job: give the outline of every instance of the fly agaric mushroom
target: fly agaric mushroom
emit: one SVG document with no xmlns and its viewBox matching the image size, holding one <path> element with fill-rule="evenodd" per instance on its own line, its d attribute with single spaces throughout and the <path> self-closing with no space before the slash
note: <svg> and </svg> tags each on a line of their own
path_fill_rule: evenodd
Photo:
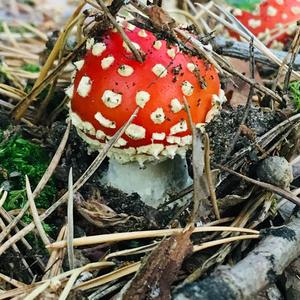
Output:
<svg viewBox="0 0 300 300">
<path fill-rule="evenodd" d="M 223 92 L 220 88 L 219 77 L 214 67 L 201 59 L 182 53 L 177 46 L 171 46 L 164 40 L 158 40 L 152 33 L 127 23 L 123 25 L 125 32 L 136 49 L 144 56 L 144 62 L 137 62 L 128 46 L 117 31 L 113 30 L 106 32 L 101 41 L 87 40 L 87 52 L 83 60 L 76 62 L 77 71 L 73 84 L 68 88 L 67 93 L 71 99 L 71 105 L 70 116 L 80 136 L 89 143 L 92 148 L 101 149 L 105 143 L 124 125 L 138 106 L 140 110 L 137 116 L 107 155 L 110 157 L 109 169 L 104 181 L 126 192 L 138 192 L 144 201 L 151 205 L 156 206 L 156 202 L 165 192 L 165 186 L 173 182 L 173 186 L 180 188 L 187 186 L 188 178 L 185 161 L 177 157 L 175 166 L 168 158 L 173 159 L 177 153 L 183 158 L 187 149 L 191 147 L 192 139 L 187 113 L 184 108 L 183 96 L 187 98 L 193 122 L 197 124 L 204 123 L 206 119 L 220 102 L 219 94 Z M 160 163 L 148 163 L 146 168 L 142 169 L 138 167 L 149 161 L 156 161 Z M 165 184 L 163 177 L 168 177 Z"/>
<path fill-rule="evenodd" d="M 246 11 L 234 10 L 234 13 L 240 22 L 244 25 L 256 36 L 266 42 L 267 45 L 271 43 L 276 46 L 285 42 L 288 37 L 295 31 L 297 22 L 300 18 L 300 1 L 296 0 L 266 0 L 261 3 L 255 11 L 251 13 Z"/>
</svg>

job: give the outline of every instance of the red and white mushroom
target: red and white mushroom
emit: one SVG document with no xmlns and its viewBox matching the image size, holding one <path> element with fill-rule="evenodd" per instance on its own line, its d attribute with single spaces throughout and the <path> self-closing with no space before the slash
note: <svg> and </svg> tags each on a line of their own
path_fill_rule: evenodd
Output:
<svg viewBox="0 0 300 300">
<path fill-rule="evenodd" d="M 170 45 L 164 40 L 159 40 L 150 32 L 127 23 L 124 27 L 125 31 L 135 48 L 139 50 L 144 58 L 142 63 L 135 60 L 133 54 L 118 32 L 111 30 L 104 35 L 101 41 L 96 41 L 92 39 L 87 42 L 87 52 L 83 60 L 75 63 L 77 70 L 73 85 L 67 90 L 67 94 L 72 98 L 71 103 L 70 116 L 80 136 L 90 144 L 92 148 L 100 148 L 125 124 L 137 107 L 141 107 L 139 113 L 109 153 L 111 160 L 122 164 L 136 161 L 141 165 L 147 161 L 161 161 L 167 158 L 173 158 L 177 154 L 184 156 L 187 149 L 191 147 L 192 137 L 187 114 L 185 110 L 183 97 L 187 98 L 194 124 L 202 124 L 214 109 L 214 105 L 218 105 L 219 95 L 223 92 L 220 88 L 219 77 L 214 67 L 205 61 L 193 56 L 182 53 L 177 45 Z"/>
<path fill-rule="evenodd" d="M 268 44 L 272 43 L 276 44 L 280 43 L 284 43 L 288 37 L 291 37 L 291 35 L 295 30 L 297 21 L 300 19 L 300 1 L 296 0 L 264 0 L 258 7 L 254 12 L 251 12 L 236 10 L 234 12 L 236 16 L 242 24 L 246 26 L 253 34 L 264 41 Z"/>
</svg>

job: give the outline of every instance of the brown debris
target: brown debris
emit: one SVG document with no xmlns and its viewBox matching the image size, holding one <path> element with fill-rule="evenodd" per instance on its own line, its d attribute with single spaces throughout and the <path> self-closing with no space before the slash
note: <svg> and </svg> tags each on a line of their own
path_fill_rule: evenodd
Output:
<svg viewBox="0 0 300 300">
<path fill-rule="evenodd" d="M 177 235 L 174 235 L 167 239 L 163 240 L 157 248 L 149 255 L 137 274 L 134 278 L 130 286 L 123 296 L 123 300 L 135 300 L 152 298 L 150 299 L 170 299 L 170 291 L 171 285 L 176 278 L 181 266 L 183 259 L 188 255 L 192 253 L 192 244 L 190 240 L 190 236 L 192 232 L 192 228 Z"/>
</svg>

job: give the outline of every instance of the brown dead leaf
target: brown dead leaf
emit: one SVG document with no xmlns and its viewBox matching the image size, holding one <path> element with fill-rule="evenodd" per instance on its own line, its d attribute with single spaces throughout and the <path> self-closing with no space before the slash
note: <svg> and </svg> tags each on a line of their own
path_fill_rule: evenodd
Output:
<svg viewBox="0 0 300 300">
<path fill-rule="evenodd" d="M 89 222 L 100 228 L 104 228 L 117 225 L 124 224 L 132 217 L 124 213 L 119 214 L 105 204 L 101 203 L 99 199 L 92 198 L 85 201 L 82 196 L 78 192 L 75 196 L 75 206 L 78 212 Z"/>
<path fill-rule="evenodd" d="M 227 84 L 225 89 L 225 93 L 229 102 L 232 107 L 237 107 L 238 105 L 242 105 L 244 106 L 246 104 L 250 88 L 249 84 L 245 83 L 244 81 L 239 78 L 234 76 L 231 83 L 231 81 Z M 250 75 L 249 66 L 249 62 L 233 58 L 228 58 L 228 62 L 229 62 L 233 69 L 235 69 L 249 78 L 251 77 Z M 262 80 L 257 70 L 255 72 L 255 81 L 262 84 Z"/>
<path fill-rule="evenodd" d="M 191 227 L 190 229 L 177 235 L 172 236 L 169 238 L 162 241 L 157 248 L 153 250 L 151 254 L 147 258 L 132 281 L 129 287 L 125 292 L 122 299 L 126 300 L 155 299 L 157 300 L 170 299 L 170 288 L 176 277 L 183 261 L 186 256 L 192 253 L 192 244 L 190 240 L 190 236 L 193 230 Z"/>
<path fill-rule="evenodd" d="M 148 8 L 148 14 L 154 26 L 162 30 L 171 29 L 175 27 L 176 25 L 176 21 L 171 17 L 170 17 L 168 13 L 160 7 L 156 5 L 155 5 Z"/>
</svg>

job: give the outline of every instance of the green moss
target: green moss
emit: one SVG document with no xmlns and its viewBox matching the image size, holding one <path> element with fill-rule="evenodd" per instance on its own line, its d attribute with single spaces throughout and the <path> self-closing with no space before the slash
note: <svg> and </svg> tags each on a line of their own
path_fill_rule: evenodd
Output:
<svg viewBox="0 0 300 300">
<path fill-rule="evenodd" d="M 12 33 L 16 33 L 23 34 L 27 32 L 31 32 L 30 31 L 22 26 L 11 26 L 10 24 L 9 29 Z M 3 22 L 1 20 L 0 23 L 0 32 L 4 32 Z"/>
<path fill-rule="evenodd" d="M 33 73 L 36 73 L 40 71 L 40 66 L 39 66 L 35 64 L 31 64 L 27 63 L 23 65 L 22 68 L 25 71 Z"/>
<path fill-rule="evenodd" d="M 18 135 L 15 135 L 3 143 L 0 142 L 0 184 L 9 190 L 9 195 L 4 204 L 4 208 L 8 210 L 20 208 L 24 205 L 27 200 L 25 188 L 25 175 L 28 176 L 33 190 L 34 189 L 43 175 L 49 163 L 49 158 L 45 150 L 38 145 L 32 143 Z M 52 201 L 56 192 L 55 183 L 51 179 L 44 189 L 35 201 L 37 208 L 48 208 Z"/>
<path fill-rule="evenodd" d="M 258 5 L 263 1 L 261 0 L 225 0 L 228 4 L 234 7 L 244 10 L 250 11 L 254 11 Z"/>
<path fill-rule="evenodd" d="M 294 81 L 290 83 L 289 87 L 292 98 L 294 100 L 294 104 L 296 108 L 296 110 L 300 110 L 300 81 Z"/>
</svg>

